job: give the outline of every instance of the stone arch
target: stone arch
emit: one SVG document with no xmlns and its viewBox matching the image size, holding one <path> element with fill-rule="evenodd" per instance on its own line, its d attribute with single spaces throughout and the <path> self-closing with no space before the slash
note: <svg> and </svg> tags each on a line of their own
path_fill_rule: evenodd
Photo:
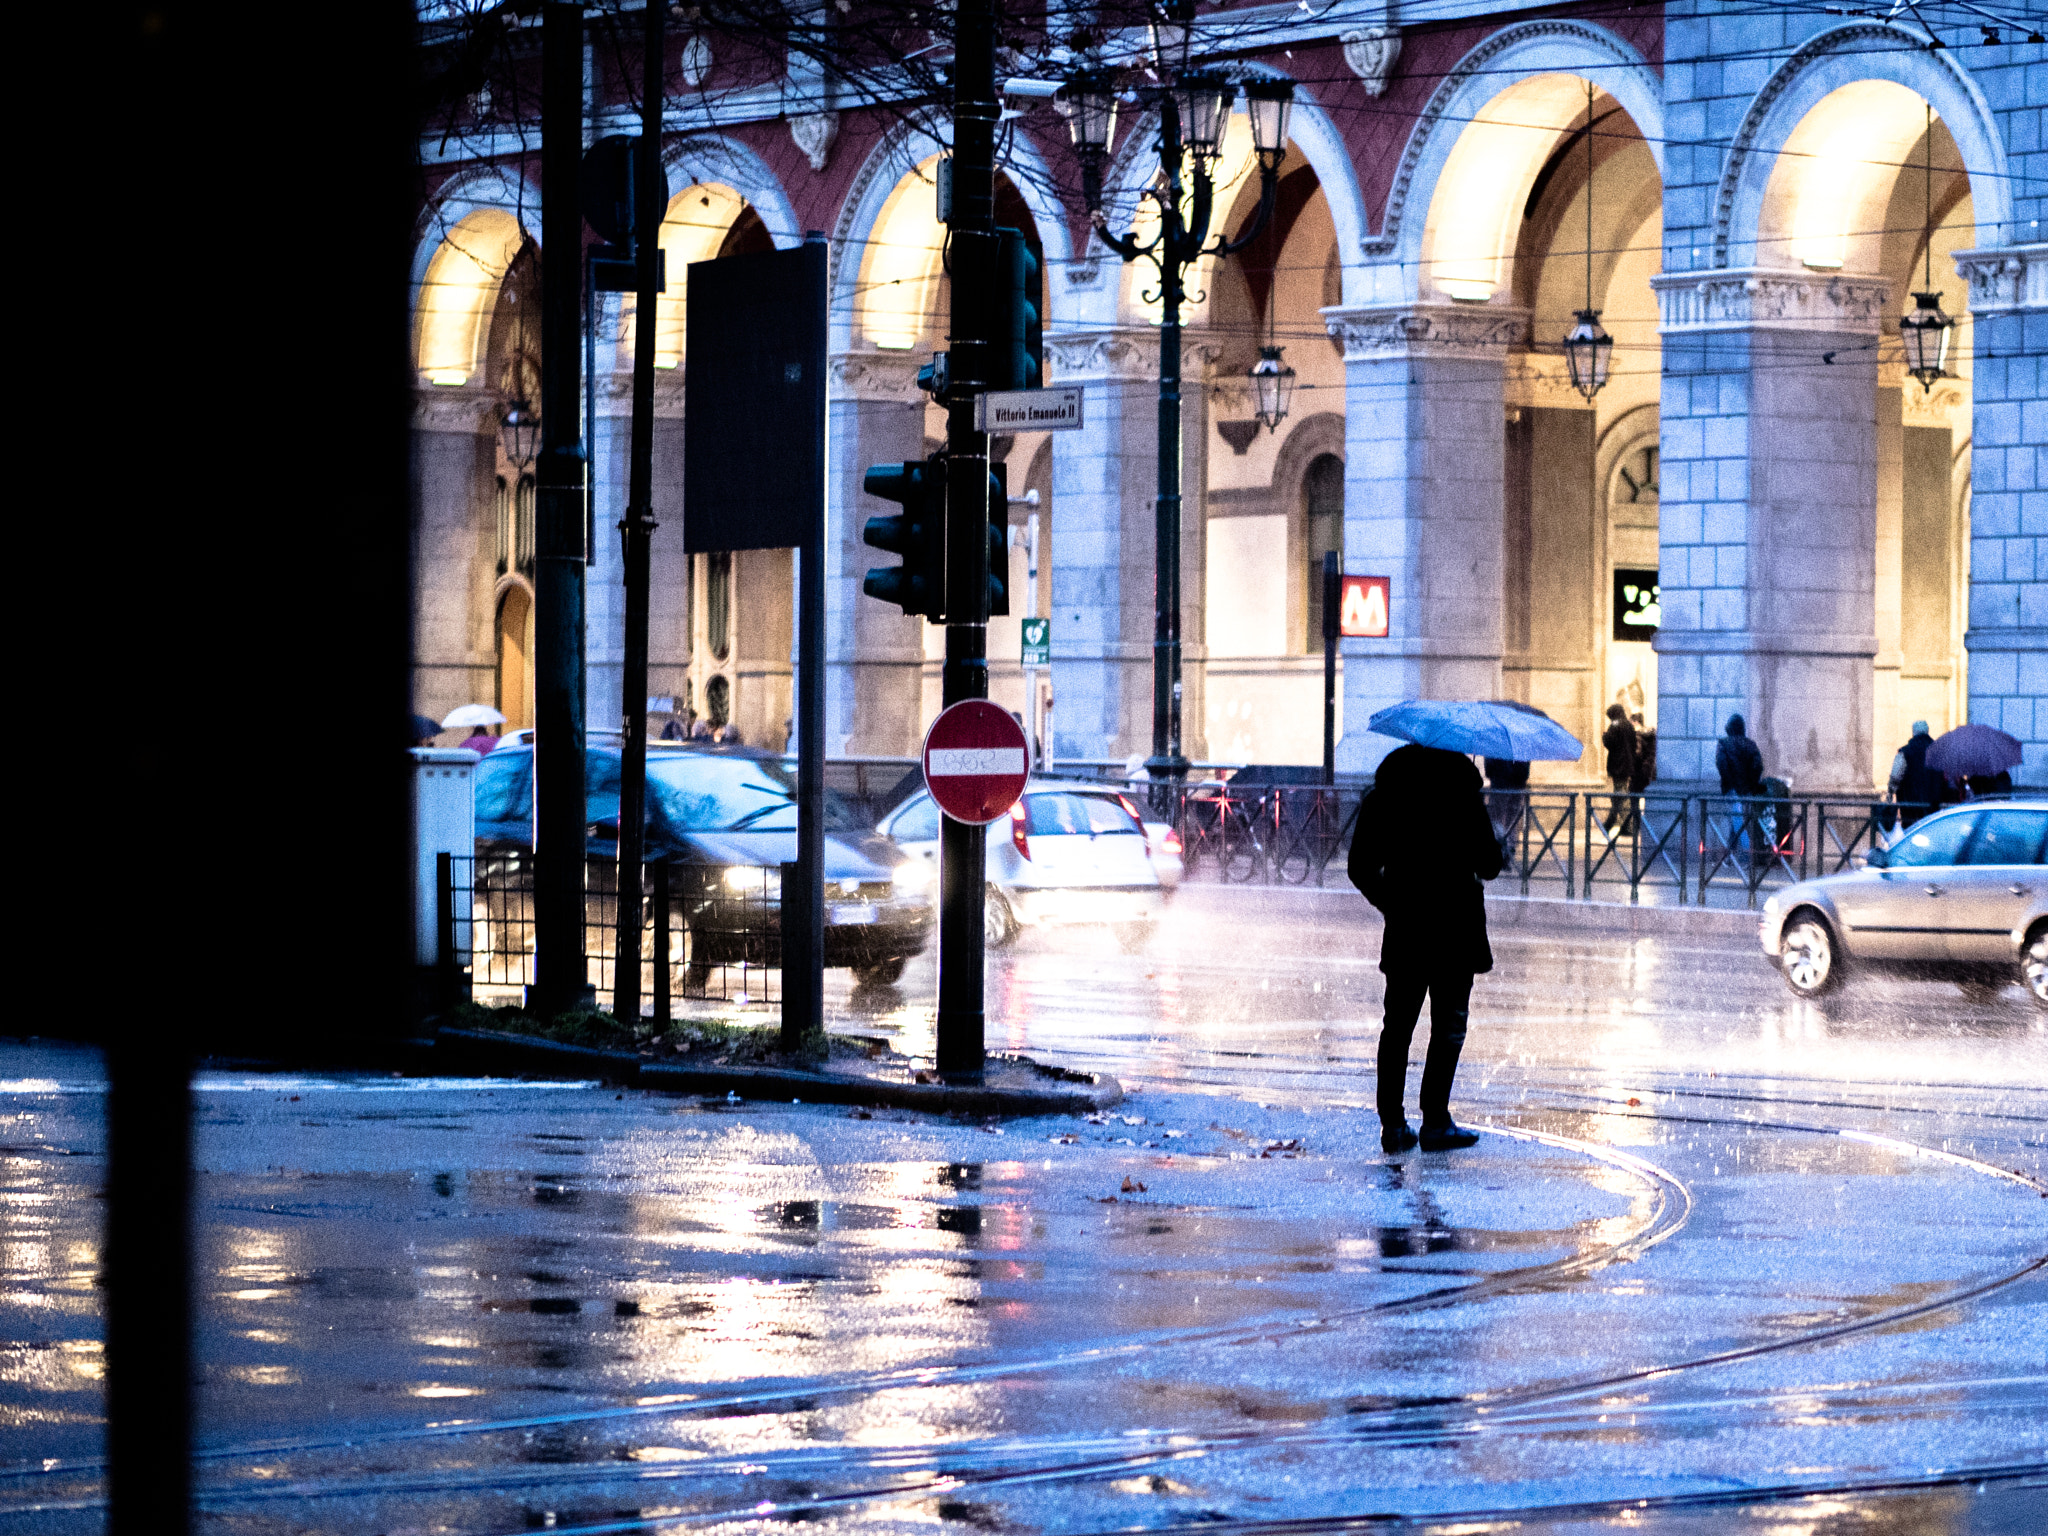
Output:
<svg viewBox="0 0 2048 1536">
<path fill-rule="evenodd" d="M 2002 138 L 1987 100 L 1951 49 L 1929 50 L 1926 34 L 1895 24 L 1862 23 L 1829 29 L 1804 43 L 1768 80 L 1748 109 L 1727 151 L 1714 205 L 1713 266 L 1756 266 L 1759 236 L 1766 228 L 1766 207 L 1781 155 L 1813 112 L 1844 89 L 1888 85 L 1902 88 L 1930 104 L 1956 142 L 1976 200 L 1978 245 L 1997 245 L 2012 217 L 2012 194 Z M 1872 91 L 1865 110 L 1882 111 L 1881 92 Z M 1918 139 L 1918 113 L 1914 123 L 1908 146 Z"/>
<path fill-rule="evenodd" d="M 672 198 L 690 184 L 709 183 L 729 188 L 750 205 L 766 226 L 778 249 L 787 249 L 803 243 L 803 229 L 782 183 L 765 161 L 744 144 L 719 136 L 690 136 L 670 144 L 663 156 Z"/>
<path fill-rule="evenodd" d="M 414 363 L 423 379 L 444 386 L 472 383 L 483 370 L 491 315 L 503 277 L 526 240 L 537 238 L 538 192 L 523 177 L 495 167 L 451 180 L 420 220 L 411 271 Z"/>
<path fill-rule="evenodd" d="M 1605 28 L 1578 21 L 1546 20 L 1505 27 L 1475 47 L 1448 73 L 1414 127 L 1390 193 L 1381 233 L 1364 241 L 1365 255 L 1385 263 L 1392 258 L 1394 290 L 1363 296 L 1372 301 L 1405 301 L 1419 297 L 1427 234 L 1447 168 L 1472 127 L 1482 124 L 1487 109 L 1502 101 L 1517 101 L 1536 82 L 1571 76 L 1580 95 L 1567 115 L 1562 92 L 1542 124 L 1562 129 L 1583 106 L 1583 81 L 1588 79 L 1623 108 L 1650 148 L 1660 181 L 1665 177 L 1663 91 L 1656 71 L 1629 43 Z M 1541 158 L 1520 174 L 1519 195 L 1525 197 Z M 1504 194 L 1518 207 L 1514 188 Z M 1537 85 L 1537 96 L 1550 94 L 1547 87 Z"/>
<path fill-rule="evenodd" d="M 834 354 L 852 350 L 859 326 L 861 277 L 869 242 L 890 201 L 905 178 L 914 175 L 922 161 L 934 157 L 944 149 L 934 137 L 911 124 L 903 122 L 884 134 L 872 147 L 848 188 L 831 238 L 828 257 L 828 350 Z"/>
</svg>

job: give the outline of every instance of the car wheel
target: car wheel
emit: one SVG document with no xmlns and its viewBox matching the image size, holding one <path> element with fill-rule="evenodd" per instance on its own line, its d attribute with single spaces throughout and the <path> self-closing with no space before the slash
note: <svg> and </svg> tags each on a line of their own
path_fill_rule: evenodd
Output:
<svg viewBox="0 0 2048 1536">
<path fill-rule="evenodd" d="M 905 957 L 894 957 L 871 966 L 853 968 L 856 986 L 889 986 L 900 980 L 906 965 Z"/>
<path fill-rule="evenodd" d="M 1141 951 L 1150 940 L 1155 930 L 1155 924 L 1149 921 L 1122 923 L 1114 925 L 1114 934 L 1121 949 L 1129 954 Z"/>
<path fill-rule="evenodd" d="M 2033 930 L 2028 936 L 2022 955 L 2020 968 L 2022 981 L 2038 1007 L 2048 1008 L 2048 924 Z"/>
<path fill-rule="evenodd" d="M 1001 891 L 992 885 L 986 888 L 984 908 L 984 941 L 987 948 L 993 949 L 1005 947 L 1015 936 L 1018 926 L 1010 905 Z"/>
<path fill-rule="evenodd" d="M 1803 998 L 1820 998 L 1840 988 L 1843 974 L 1843 963 L 1834 936 L 1825 919 L 1812 909 L 1801 909 L 1788 919 L 1782 932 L 1780 962 L 1787 984 L 1796 996 Z"/>
</svg>

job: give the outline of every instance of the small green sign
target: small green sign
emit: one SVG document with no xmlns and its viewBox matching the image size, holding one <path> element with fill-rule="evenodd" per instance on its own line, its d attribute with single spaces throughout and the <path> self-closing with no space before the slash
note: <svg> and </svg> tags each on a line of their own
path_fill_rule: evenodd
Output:
<svg viewBox="0 0 2048 1536">
<path fill-rule="evenodd" d="M 1021 621 L 1022 666 L 1050 666 L 1050 618 L 1026 618 Z"/>
</svg>

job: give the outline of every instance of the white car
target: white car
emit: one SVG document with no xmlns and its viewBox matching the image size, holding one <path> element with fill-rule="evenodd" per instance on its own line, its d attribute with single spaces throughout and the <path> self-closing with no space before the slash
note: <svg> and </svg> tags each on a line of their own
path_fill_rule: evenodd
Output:
<svg viewBox="0 0 2048 1536">
<path fill-rule="evenodd" d="M 1070 924 L 1108 925 L 1127 949 L 1143 945 L 1164 907 L 1165 894 L 1141 817 L 1126 796 L 1074 784 L 1028 784 L 1009 816 L 987 828 L 985 934 L 990 948 L 1010 943 L 1023 928 Z M 884 817 L 876 829 L 905 853 L 937 865 L 940 813 L 928 793 L 920 791 Z"/>
</svg>

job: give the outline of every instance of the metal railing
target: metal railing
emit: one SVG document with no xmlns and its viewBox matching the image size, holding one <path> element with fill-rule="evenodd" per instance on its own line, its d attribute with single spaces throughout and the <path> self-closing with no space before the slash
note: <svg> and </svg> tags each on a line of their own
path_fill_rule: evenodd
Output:
<svg viewBox="0 0 2048 1536">
<path fill-rule="evenodd" d="M 780 870 L 710 867 L 679 863 L 651 863 L 644 868 L 641 998 L 651 1000 L 654 1020 L 669 1023 L 676 999 L 736 1004 L 780 1004 Z M 440 855 L 444 898 L 440 905 L 443 992 L 488 1003 L 522 1003 L 534 981 L 534 855 L 521 849 L 469 855 Z M 585 862 L 585 974 L 599 1008 L 611 1008 L 615 977 L 617 926 L 616 864 L 610 859 L 590 858 Z"/>
<path fill-rule="evenodd" d="M 1569 899 L 1653 900 L 1685 905 L 1756 905 L 1769 890 L 1853 868 L 1893 828 L 1902 813 L 1932 808 L 1873 799 L 1608 793 L 1534 789 L 1485 791 L 1485 800 L 1503 851 L 1503 878 L 1522 896 L 1553 894 Z M 1334 864 L 1340 881 L 1361 793 L 1351 786 L 1274 786 L 1206 782 L 1174 787 L 1168 813 L 1181 839 L 1186 878 L 1245 884 L 1327 884 Z"/>
</svg>

